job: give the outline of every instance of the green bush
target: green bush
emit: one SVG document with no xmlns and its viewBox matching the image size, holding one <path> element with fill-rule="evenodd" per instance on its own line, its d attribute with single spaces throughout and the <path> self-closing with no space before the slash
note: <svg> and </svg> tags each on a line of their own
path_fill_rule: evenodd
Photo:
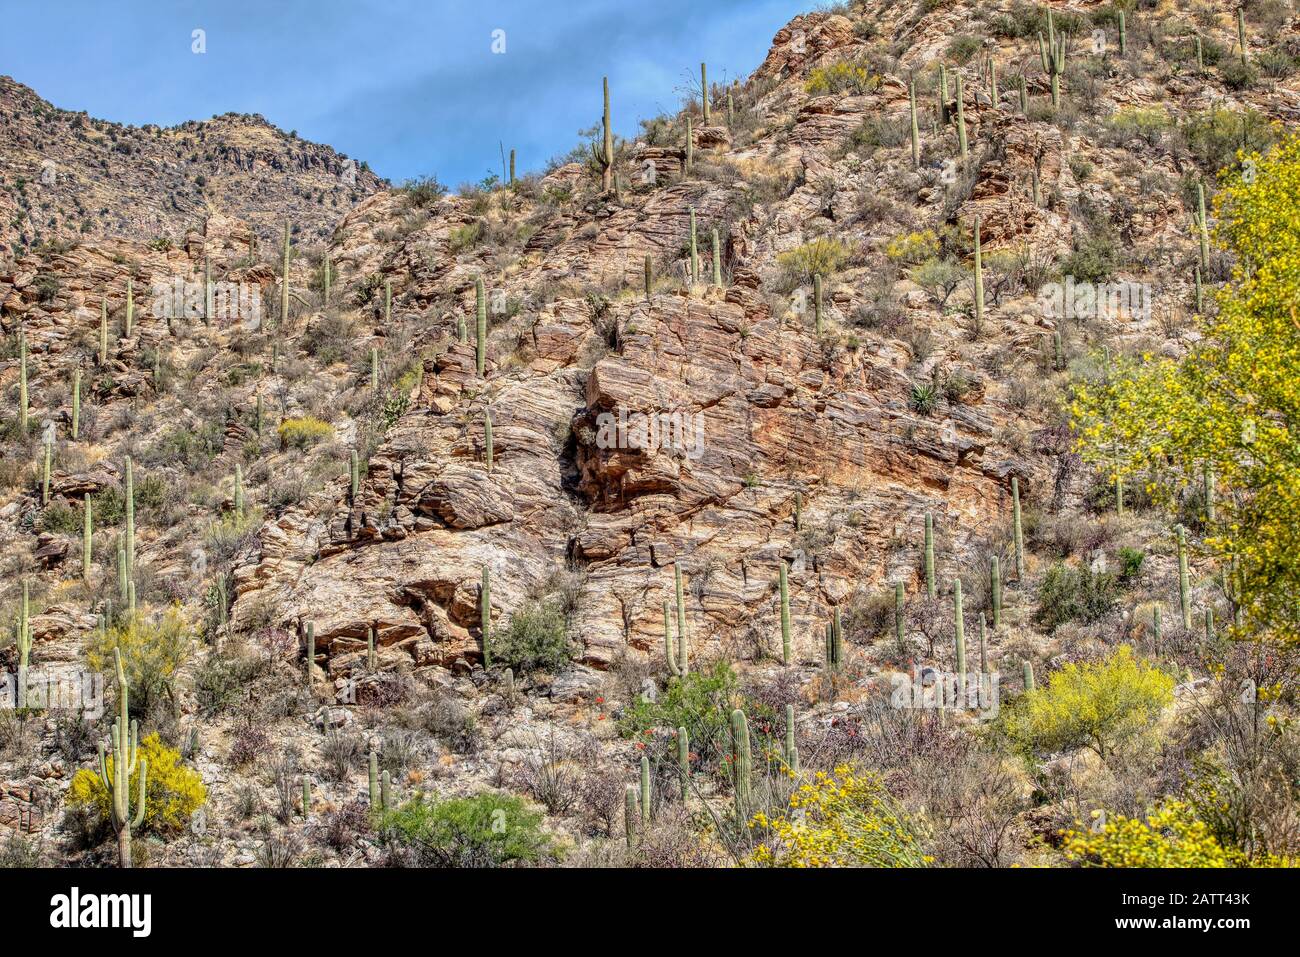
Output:
<svg viewBox="0 0 1300 957">
<path fill-rule="evenodd" d="M 554 602 L 540 601 L 515 611 L 507 629 L 492 640 L 492 660 L 509 666 L 519 673 L 538 671 L 554 672 L 563 669 L 572 659 L 572 647 L 567 637 L 567 623 L 562 611 Z"/>
<path fill-rule="evenodd" d="M 1037 623 L 1051 631 L 1062 624 L 1073 621 L 1090 624 L 1100 620 L 1114 608 L 1116 601 L 1116 584 L 1113 577 L 1106 573 L 1094 573 L 1086 565 L 1076 569 L 1064 564 L 1059 563 L 1047 571 L 1040 588 L 1039 604 L 1034 616 Z"/>
<path fill-rule="evenodd" d="M 1093 233 L 1081 241 L 1073 252 L 1061 261 L 1061 275 L 1073 276 L 1076 282 L 1102 283 L 1108 280 L 1118 267 L 1119 254 L 1114 239 L 1105 233 Z"/>
<path fill-rule="evenodd" d="M 1120 547 L 1119 554 L 1120 569 L 1119 580 L 1121 584 L 1127 586 L 1133 583 L 1140 574 L 1146 556 L 1141 550 L 1125 547 Z"/>
<path fill-rule="evenodd" d="M 1265 115 L 1255 110 L 1235 111 L 1224 108 L 1214 108 L 1203 112 L 1191 114 L 1182 126 L 1183 135 L 1189 149 L 1203 168 L 1215 171 L 1234 163 L 1238 148 L 1246 152 L 1266 152 L 1278 139 L 1278 129 Z"/>
<path fill-rule="evenodd" d="M 379 828 L 380 837 L 386 846 L 398 852 L 404 863 L 419 867 L 487 868 L 532 863 L 559 855 L 551 839 L 541 828 L 543 815 L 515 795 L 483 794 L 474 797 L 443 800 L 421 795 L 382 816 Z"/>
<path fill-rule="evenodd" d="M 655 729 L 686 727 L 692 751 L 699 755 L 701 767 L 716 769 L 721 756 L 730 751 L 730 719 L 731 701 L 736 692 L 736 677 L 727 661 L 721 660 L 705 671 L 693 671 L 683 678 L 671 680 L 667 689 L 654 702 L 640 698 L 626 709 L 619 721 L 618 731 L 626 737 L 639 739 Z"/>
<path fill-rule="evenodd" d="M 1253 86 L 1258 80 L 1258 70 L 1250 63 L 1242 64 L 1239 58 L 1232 58 L 1223 63 L 1219 68 L 1221 77 L 1226 85 L 1231 89 L 1240 91 Z"/>
</svg>

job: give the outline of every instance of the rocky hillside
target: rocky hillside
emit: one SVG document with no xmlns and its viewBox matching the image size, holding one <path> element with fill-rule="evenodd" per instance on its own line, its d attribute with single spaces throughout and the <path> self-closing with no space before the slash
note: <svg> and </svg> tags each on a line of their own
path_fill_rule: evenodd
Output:
<svg viewBox="0 0 1300 957">
<path fill-rule="evenodd" d="M 286 217 L 295 224 L 295 235 L 303 242 L 323 241 L 343 213 L 384 186 L 365 164 L 273 127 L 262 116 L 232 113 L 171 128 L 125 126 L 57 108 L 9 77 L 0 76 L 0 257 L 45 244 L 126 238 L 138 242 L 175 242 L 198 223 L 217 213 L 239 218 L 268 240 L 276 235 Z"/>
<path fill-rule="evenodd" d="M 369 172 L 340 183 L 341 157 L 246 118 L 129 131 L 49 108 L 9 81 L 0 86 L 6 261 L 0 261 L 5 463 L 0 479 L 1 620 L 17 619 L 23 587 L 30 591 L 31 665 L 67 675 L 104 667 L 112 645 L 128 650 L 132 712 L 201 777 L 206 797 L 191 820 L 148 823 L 134 853 L 153 864 L 500 863 L 555 855 L 573 863 L 722 864 L 780 854 L 780 828 L 744 828 L 728 809 L 779 817 L 790 809 L 789 746 L 807 773 L 849 762 L 874 770 L 927 859 L 947 864 L 1061 863 L 1060 831 L 1098 808 L 1135 816 L 1193 785 L 1188 723 L 1235 652 L 1202 642 L 1201 614 L 1229 621 L 1233 601 L 1198 547 L 1204 502 L 1190 492 L 1174 517 L 1131 488 L 1118 515 L 1113 486 L 1080 462 L 1067 418 L 1068 388 L 1126 355 L 1184 353 L 1232 262 L 1197 241 L 1198 184 L 1212 206 L 1219 170 L 1277 141 L 1300 105 L 1300 20 L 1284 2 L 1248 3 L 1243 58 L 1233 9 L 1222 3 L 869 2 L 793 19 L 751 78 L 644 121 L 639 138 L 591 144 L 512 184 L 445 195 L 431 184 L 382 191 Z M 1153 723 L 1165 737 L 1116 755 L 1049 746 L 1026 756 L 990 709 L 899 707 L 898 681 L 965 670 L 999 674 L 1001 711 L 1064 667 L 1111 662 L 1125 643 L 1179 687 Z M 21 852 L 63 862 L 112 862 L 116 855 L 72 783 L 110 724 L 48 710 L 0 714 L 0 823 L 24 834 Z M 529 852 L 426 855 L 368 815 L 382 770 L 389 804 L 490 794 L 528 822 Z M 214 282 L 260 303 L 259 314 L 154 309 L 157 288 L 203 290 L 205 261 Z M 1190 628 L 1180 614 L 1176 520 L 1188 526 Z M 1086 286 L 1116 307 L 1059 306 L 1052 287 Z M 134 473 L 134 541 L 126 533 L 127 457 Z M 296 224 L 285 277 L 278 229 Z M 47 155 L 60 167 L 48 191 L 36 173 Z M 94 521 L 89 559 L 82 552 L 86 503 Z M 747 715 L 748 737 L 731 729 L 733 708 Z"/>
</svg>

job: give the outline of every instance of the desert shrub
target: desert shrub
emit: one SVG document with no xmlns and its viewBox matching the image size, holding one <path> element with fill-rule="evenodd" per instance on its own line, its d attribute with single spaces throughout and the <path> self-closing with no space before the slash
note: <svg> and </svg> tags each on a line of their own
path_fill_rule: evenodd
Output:
<svg viewBox="0 0 1300 957">
<path fill-rule="evenodd" d="M 1085 866 L 1160 868 L 1300 867 L 1300 862 L 1270 855 L 1249 859 L 1241 851 L 1221 845 L 1206 823 L 1198 819 L 1186 803 L 1170 799 L 1142 820 L 1119 815 L 1102 820 L 1097 829 L 1078 827 L 1065 832 L 1063 846 L 1066 857 Z"/>
<path fill-rule="evenodd" d="M 1221 108 L 1213 108 L 1204 112 L 1192 113 L 1182 125 L 1182 133 L 1189 149 L 1203 167 L 1214 172 L 1233 163 L 1239 148 L 1247 153 L 1267 151 L 1278 139 L 1277 127 L 1267 116 L 1251 108 L 1242 112 Z"/>
<path fill-rule="evenodd" d="M 1239 58 L 1231 58 L 1219 65 L 1220 75 L 1224 83 L 1228 88 L 1239 91 L 1249 88 L 1257 83 L 1259 76 L 1257 68 L 1252 63 L 1242 63 Z"/>
<path fill-rule="evenodd" d="M 840 240 L 830 237 L 820 237 L 789 251 L 778 255 L 777 260 L 785 279 L 786 288 L 793 288 L 801 283 L 811 282 L 816 274 L 826 278 L 843 267 L 849 256 L 849 250 Z"/>
<path fill-rule="evenodd" d="M 278 433 L 282 448 L 306 448 L 332 435 L 333 427 L 320 419 L 310 416 L 289 418 L 282 421 L 278 428 Z"/>
<path fill-rule="evenodd" d="M 156 732 L 139 741 L 140 767 L 147 765 L 145 812 L 142 830 L 159 835 L 174 835 L 189 824 L 192 814 L 206 801 L 207 791 L 198 772 L 183 765 L 179 751 L 166 746 Z M 89 815 L 92 823 L 102 831 L 109 826 L 111 811 L 111 799 L 98 771 L 84 768 L 77 771 L 70 784 L 66 800 L 71 809 Z M 139 767 L 130 777 L 132 800 L 137 792 Z M 107 773 L 112 779 L 114 762 L 111 754 L 106 757 Z"/>
<path fill-rule="evenodd" d="M 686 728 L 692 751 L 698 754 L 702 767 L 716 769 L 719 758 L 730 750 L 730 711 L 727 704 L 736 690 L 736 676 L 727 662 L 720 660 L 707 670 L 691 672 L 683 678 L 671 681 L 666 691 L 655 702 L 640 698 L 626 709 L 617 728 L 625 737 L 640 738 L 657 728 Z"/>
<path fill-rule="evenodd" d="M 1145 553 L 1140 550 L 1125 546 L 1120 548 L 1118 554 L 1120 566 L 1119 575 L 1120 583 L 1127 586 L 1136 581 L 1141 572 L 1145 557 Z"/>
<path fill-rule="evenodd" d="M 1171 126 L 1171 120 L 1167 112 L 1162 106 L 1153 107 L 1124 107 L 1116 111 L 1106 122 L 1107 128 L 1121 138 L 1136 136 L 1151 146 L 1157 145 L 1165 133 Z"/>
<path fill-rule="evenodd" d="M 767 837 L 751 854 L 745 863 L 756 866 L 799 867 L 924 867 L 930 862 L 923 852 L 914 826 L 886 791 L 878 774 L 858 771 L 843 764 L 830 773 L 819 771 L 806 780 L 789 800 L 790 812 L 776 815 L 756 814 L 752 824 L 769 832 Z"/>
<path fill-rule="evenodd" d="M 869 92 L 879 87 L 882 78 L 873 74 L 864 65 L 851 61 L 840 61 L 829 66 L 813 68 L 805 85 L 806 92 L 813 95 L 852 93 L 857 94 Z"/>
<path fill-rule="evenodd" d="M 568 639 L 565 617 L 557 602 L 539 601 L 525 606 L 514 613 L 507 630 L 492 637 L 492 661 L 514 668 L 517 673 L 524 674 L 535 671 L 555 672 L 564 668 L 572 659 L 572 646 Z"/>
<path fill-rule="evenodd" d="M 91 668 L 108 673 L 114 670 L 113 650 L 119 650 L 129 687 L 129 704 L 132 715 L 147 714 L 156 702 L 164 698 L 172 699 L 174 677 L 188 659 L 193 643 L 193 634 L 187 619 L 178 606 L 172 606 L 159 619 L 152 620 L 140 615 L 114 626 L 92 632 L 87 643 L 87 661 Z"/>
<path fill-rule="evenodd" d="M 1040 588 L 1038 607 L 1035 612 L 1035 621 L 1046 629 L 1053 630 L 1066 622 L 1075 621 L 1087 624 L 1096 623 L 1112 611 L 1116 601 L 1116 588 L 1113 576 L 1103 572 L 1094 573 L 1086 564 L 1077 569 L 1059 562 L 1047 571 Z"/>
<path fill-rule="evenodd" d="M 448 248 L 450 253 L 454 255 L 474 248 L 481 241 L 483 230 L 481 223 L 473 221 L 454 228 L 449 232 L 448 241 Z"/>
<path fill-rule="evenodd" d="M 1006 725 L 1010 739 L 1032 753 L 1048 753 L 1088 748 L 1104 760 L 1115 751 L 1150 728 L 1163 708 L 1173 701 L 1174 679 L 1149 663 L 1135 658 L 1130 647 L 1121 645 L 1108 659 L 1094 663 L 1069 663 L 1049 677 L 1046 685 L 1028 693 L 1007 716 Z"/>
<path fill-rule="evenodd" d="M 1113 237 L 1103 232 L 1095 232 L 1090 234 L 1077 244 L 1073 252 L 1065 257 L 1061 263 L 1061 273 L 1066 276 L 1073 276 L 1077 282 L 1099 283 L 1108 280 L 1119 266 L 1119 251 Z"/>
<path fill-rule="evenodd" d="M 960 65 L 968 62 L 982 47 L 983 41 L 979 36 L 964 34 L 955 37 L 949 42 L 946 52 L 952 61 Z"/>
<path fill-rule="evenodd" d="M 447 193 L 447 188 L 437 180 L 436 176 L 431 175 L 409 179 L 400 186 L 397 191 L 403 194 L 408 206 L 412 208 L 424 208 L 433 204 Z"/>
<path fill-rule="evenodd" d="M 489 868 L 532 863 L 557 855 L 551 839 L 542 829 L 543 814 L 515 795 L 484 794 L 473 797 L 442 800 L 422 795 L 383 815 L 379 827 L 381 840 L 393 851 L 400 862 L 419 867 Z"/>
<path fill-rule="evenodd" d="M 915 266 L 936 255 L 940 250 L 940 241 L 935 232 L 929 228 L 916 232 L 900 233 L 889 240 L 885 247 L 885 254 L 889 259 L 902 265 Z"/>
<path fill-rule="evenodd" d="M 933 297 L 940 307 L 944 306 L 965 276 L 965 271 L 953 261 L 933 257 L 926 260 L 911 270 L 910 279 L 924 291 Z"/>
</svg>

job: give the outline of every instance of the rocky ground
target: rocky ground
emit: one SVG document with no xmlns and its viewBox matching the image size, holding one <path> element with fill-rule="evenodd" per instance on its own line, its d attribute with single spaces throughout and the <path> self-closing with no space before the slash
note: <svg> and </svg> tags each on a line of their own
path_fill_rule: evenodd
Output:
<svg viewBox="0 0 1300 957">
<path fill-rule="evenodd" d="M 1300 21 L 1285 3 L 1248 4 L 1246 24 L 1254 76 L 1238 76 L 1235 13 L 1224 3 L 1130 4 L 1124 53 L 1110 4 L 1050 3 L 1072 46 L 1055 110 L 1036 44 L 1045 5 L 860 2 L 794 19 L 747 82 L 713 89 L 708 123 L 697 98 L 616 147 L 616 188 L 606 192 L 586 147 L 509 186 L 385 189 L 364 169 L 345 185 L 342 157 L 245 117 L 133 131 L 54 109 L 8 79 L 0 85 L 0 384 L 6 397 L 0 515 L 4 621 L 15 617 L 22 581 L 31 587 L 34 666 L 77 668 L 107 600 L 118 604 L 119 515 L 101 507 L 89 577 L 82 577 L 81 507 L 121 490 L 126 456 L 135 464 L 138 605 L 148 617 L 179 606 L 193 641 L 142 722 L 182 749 L 209 791 L 202 827 L 138 841 L 151 864 L 384 863 L 388 852 L 349 807 L 366 796 L 365 752 L 375 748 L 399 796 L 514 791 L 540 802 L 571 863 L 623 862 L 623 790 L 647 752 L 658 770 L 655 834 L 636 861 L 723 864 L 733 852 L 707 818 L 729 804 L 728 774 L 712 763 L 690 803 L 673 800 L 669 728 L 631 735 L 628 710 L 669 690 L 663 631 L 679 565 L 692 671 L 728 662 L 738 676 L 727 691 L 776 736 L 793 702 L 805 768 L 858 757 L 886 771 L 901 802 L 924 820 L 941 863 L 1052 863 L 1055 831 L 1098 803 L 1137 809 L 1160 789 L 1164 767 L 1100 768 L 1066 754 L 1029 769 L 979 750 L 974 716 L 890 713 L 891 674 L 953 664 L 952 582 L 963 582 L 968 644 L 991 609 L 990 568 L 997 557 L 1004 604 L 985 651 L 1009 698 L 1020 691 L 1025 660 L 1042 677 L 1129 641 L 1150 652 L 1152 602 L 1166 608 L 1164 659 L 1193 697 L 1204 667 L 1180 622 L 1171 521 L 1132 489 L 1126 513 L 1075 453 L 1065 405 L 1070 381 L 1095 375 L 1111 355 L 1182 351 L 1195 341 L 1196 193 L 1241 146 L 1265 146 L 1300 111 Z M 4 715 L 0 747 L 0 824 L 36 837 L 47 861 L 109 861 L 110 846 L 86 847 L 62 799 L 107 728 L 46 713 Z M 1116 572 L 1125 547 L 1146 555 L 1109 612 L 1092 622 L 1041 623 L 1041 580 L 1058 563 Z M 485 666 L 480 594 L 488 570 L 492 629 L 508 645 L 515 618 L 558 607 L 572 662 L 560 667 Z M 206 262 L 214 280 L 259 290 L 261 322 L 152 315 L 153 282 L 202 282 Z M 1041 288 L 1065 275 L 1144 285 L 1154 308 L 1069 320 L 1042 307 Z M 601 413 L 678 414 L 691 430 L 675 448 L 604 448 Z M 969 157 L 938 114 L 938 63 L 963 80 Z M 937 792 L 934 779 L 954 760 L 978 778 L 994 762 L 1005 791 Z M 1214 569 L 1193 558 L 1194 605 L 1223 609 Z M 475 368 L 475 281 L 482 277 L 489 309 L 484 373 Z M 782 664 L 778 568 L 788 566 L 793 662 Z M 29 355 L 29 435 L 16 427 L 20 329 Z M 1013 478 L 1023 499 L 1027 567 L 1018 577 L 1011 532 Z M 933 515 L 939 597 L 927 598 L 922 544 L 925 514 Z M 279 229 L 294 222 L 288 314 L 281 314 Z M 827 670 L 823 628 L 841 616 L 848 662 Z M 303 773 L 315 782 L 308 821 L 286 809 Z M 921 161 L 911 162 L 908 77 L 916 82 Z M 985 307 L 974 308 L 974 222 L 979 218 Z M 42 432 L 54 433 L 49 502 L 42 503 Z M 903 640 L 894 638 L 893 591 L 901 581 L 907 600 Z M 83 386 L 77 441 L 69 436 L 75 371 Z M 126 279 L 137 291 L 132 331 L 124 335 Z M 101 304 L 106 304 L 110 355 L 97 357 Z M 813 272 L 823 275 L 821 331 L 815 329 Z M 691 219 L 702 269 L 689 276 Z M 1192 35 L 1203 37 L 1204 75 L 1197 74 Z M 40 181 L 44 157 L 59 167 L 53 186 Z M 1207 285 L 1227 279 L 1229 264 L 1214 261 Z M 328 424 L 311 436 L 293 430 L 306 418 Z M 303 677 L 309 624 L 316 654 Z"/>
</svg>

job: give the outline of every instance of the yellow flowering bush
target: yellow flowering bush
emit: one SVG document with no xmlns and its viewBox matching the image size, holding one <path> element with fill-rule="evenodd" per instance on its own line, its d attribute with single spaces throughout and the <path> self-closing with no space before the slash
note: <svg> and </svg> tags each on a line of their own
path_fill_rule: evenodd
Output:
<svg viewBox="0 0 1300 957">
<path fill-rule="evenodd" d="M 1236 257 L 1231 283 L 1216 294 L 1218 313 L 1202 320 L 1202 342 L 1184 358 L 1120 362 L 1101 380 L 1077 385 L 1070 410 L 1084 458 L 1120 476 L 1140 476 L 1152 492 L 1174 494 L 1211 470 L 1218 488 L 1216 515 L 1204 542 L 1217 557 L 1236 564 L 1234 590 L 1243 610 L 1245 630 L 1265 639 L 1292 642 L 1300 639 L 1300 606 L 1292 598 L 1300 589 L 1300 478 L 1300 229 L 1300 134 L 1294 134 L 1263 156 L 1239 154 L 1240 170 L 1223 174 L 1223 186 L 1215 198 L 1215 239 Z"/>
<path fill-rule="evenodd" d="M 826 277 L 839 270 L 848 259 L 849 249 L 840 241 L 832 237 L 820 237 L 777 256 L 778 264 L 795 283 L 811 281 L 816 274 Z"/>
<path fill-rule="evenodd" d="M 1147 729 L 1171 701 L 1174 679 L 1149 663 L 1135 658 L 1129 646 L 1121 646 L 1106 660 L 1095 663 L 1069 663 L 1049 677 L 1046 685 L 1026 694 L 1008 715 L 1006 727 L 1010 738 L 1032 752 L 1047 752 L 1088 748 L 1104 759 L 1127 741 Z"/>
<path fill-rule="evenodd" d="M 1294 867 L 1297 861 L 1271 855 L 1249 859 L 1242 852 L 1220 845 L 1207 824 L 1196 817 L 1186 803 L 1172 800 L 1166 802 L 1142 820 L 1116 815 L 1094 831 L 1080 827 L 1065 831 L 1063 847 L 1066 858 L 1086 866 L 1112 867 L 1171 868 Z"/>
<path fill-rule="evenodd" d="M 812 95 L 820 95 L 830 93 L 865 93 L 878 88 L 881 82 L 881 77 L 873 74 L 864 67 L 851 61 L 842 61 L 826 67 L 817 67 L 811 71 L 805 85 L 806 92 Z"/>
<path fill-rule="evenodd" d="M 930 858 L 923 854 L 911 823 L 892 804 L 877 775 L 843 765 L 835 768 L 833 773 L 818 772 L 798 787 L 790 800 L 790 813 L 776 817 L 756 813 L 749 827 L 770 831 L 770 838 L 749 856 L 745 863 L 756 866 L 801 867 L 920 867 L 930 863 Z"/>
<path fill-rule="evenodd" d="M 333 426 L 313 416 L 296 417 L 288 418 L 282 421 L 278 428 L 278 433 L 282 447 L 291 447 L 304 448 L 315 444 L 333 433 Z"/>
<path fill-rule="evenodd" d="M 87 643 L 87 662 L 91 668 L 111 676 L 114 669 L 113 649 L 120 650 L 130 691 L 129 702 L 133 714 L 146 714 L 157 699 L 169 697 L 172 693 L 175 676 L 188 659 L 193 646 L 193 633 L 188 620 L 178 606 L 174 605 L 156 620 L 137 613 L 132 619 L 90 634 Z"/>
<path fill-rule="evenodd" d="M 926 229 L 918 232 L 902 233 L 892 238 L 885 246 L 885 255 L 893 261 L 909 265 L 916 265 L 938 254 L 940 247 L 939 238 L 933 230 Z"/>
<path fill-rule="evenodd" d="M 166 746 L 157 733 L 151 733 L 139 742 L 139 758 L 147 763 L 145 814 L 142 826 L 144 830 L 159 834 L 173 834 L 189 824 L 191 816 L 206 800 L 206 789 L 198 772 L 181 764 L 180 752 Z M 90 813 L 98 826 L 107 826 L 111 813 L 111 799 L 98 771 L 84 768 L 77 771 L 70 784 L 66 799 L 70 808 Z M 130 777 L 133 808 L 138 785 L 138 767 Z M 108 776 L 112 779 L 114 762 L 110 751 L 106 757 Z"/>
</svg>

